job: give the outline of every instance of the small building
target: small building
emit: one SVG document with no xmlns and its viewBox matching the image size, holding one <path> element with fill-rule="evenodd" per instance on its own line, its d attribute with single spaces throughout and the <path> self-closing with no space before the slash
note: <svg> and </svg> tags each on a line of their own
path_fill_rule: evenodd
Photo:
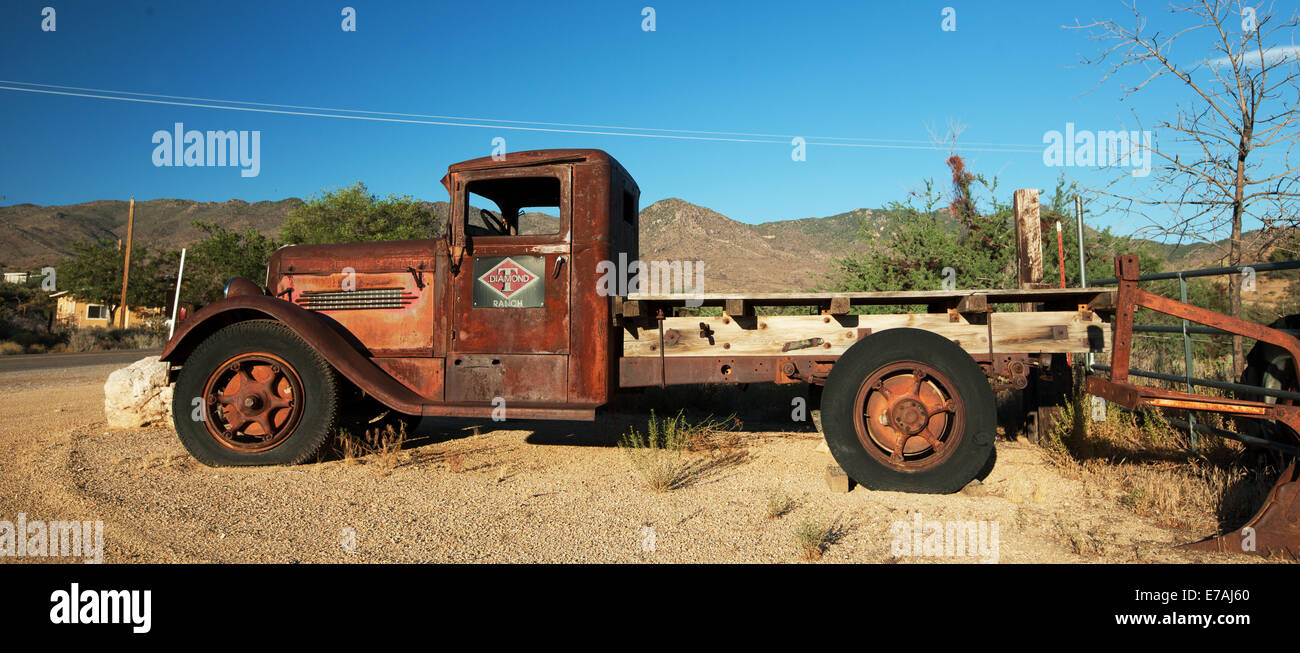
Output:
<svg viewBox="0 0 1300 653">
<path fill-rule="evenodd" d="M 26 284 L 30 276 L 29 272 L 3 272 L 3 283 Z"/>
<path fill-rule="evenodd" d="M 55 319 L 56 323 L 65 327 L 76 328 L 115 328 L 121 323 L 110 323 L 111 311 L 108 305 L 79 300 L 67 291 L 59 291 L 49 296 L 57 299 Z M 149 321 L 163 318 L 163 308 L 130 306 L 126 319 L 126 327 L 143 326 Z"/>
</svg>

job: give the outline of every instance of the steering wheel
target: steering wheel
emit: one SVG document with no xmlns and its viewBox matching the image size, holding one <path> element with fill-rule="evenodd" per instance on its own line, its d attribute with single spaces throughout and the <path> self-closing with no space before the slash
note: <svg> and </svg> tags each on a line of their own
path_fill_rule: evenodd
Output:
<svg viewBox="0 0 1300 653">
<path fill-rule="evenodd" d="M 496 230 L 499 235 L 509 235 L 509 229 L 503 221 L 491 212 L 485 209 L 480 209 L 480 216 L 484 224 Z"/>
</svg>

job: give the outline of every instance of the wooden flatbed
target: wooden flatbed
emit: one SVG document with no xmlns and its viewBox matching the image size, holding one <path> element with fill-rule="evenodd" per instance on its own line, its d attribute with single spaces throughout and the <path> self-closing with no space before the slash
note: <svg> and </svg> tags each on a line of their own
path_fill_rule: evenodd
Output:
<svg viewBox="0 0 1300 653">
<path fill-rule="evenodd" d="M 1103 288 L 1036 289 L 1014 290 L 977 290 L 826 293 L 659 295 L 631 295 L 618 306 L 624 328 L 623 357 L 764 356 L 814 355 L 834 359 L 867 334 L 904 326 L 941 334 L 972 355 L 1082 353 L 1109 349 L 1111 328 L 1098 314 L 1113 309 L 1115 290 Z M 756 315 L 754 308 L 770 306 L 810 306 L 821 310 L 815 315 Z M 927 306 L 927 312 L 853 314 L 852 306 Z M 723 307 L 722 316 L 674 316 L 675 309 L 693 306 Z M 1031 304 L 1035 310 L 995 312 L 998 304 Z"/>
</svg>

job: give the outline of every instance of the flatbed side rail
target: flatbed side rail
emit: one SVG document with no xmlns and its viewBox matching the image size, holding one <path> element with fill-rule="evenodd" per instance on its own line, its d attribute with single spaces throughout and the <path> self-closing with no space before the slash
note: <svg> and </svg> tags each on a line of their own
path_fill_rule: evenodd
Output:
<svg viewBox="0 0 1300 653">
<path fill-rule="evenodd" d="M 755 307 L 803 306 L 815 307 L 827 314 L 848 314 L 853 306 L 897 306 L 920 305 L 927 306 L 930 312 L 988 312 L 994 304 L 1040 303 L 1046 306 L 1072 310 L 1084 305 L 1091 310 L 1107 311 L 1114 305 L 1115 289 L 1093 287 L 1087 288 L 969 289 L 922 291 L 833 292 L 819 293 L 688 293 L 655 295 L 634 293 L 613 298 L 615 316 L 631 318 L 654 315 L 657 310 L 699 306 L 720 307 L 731 316 L 752 315 Z"/>
</svg>

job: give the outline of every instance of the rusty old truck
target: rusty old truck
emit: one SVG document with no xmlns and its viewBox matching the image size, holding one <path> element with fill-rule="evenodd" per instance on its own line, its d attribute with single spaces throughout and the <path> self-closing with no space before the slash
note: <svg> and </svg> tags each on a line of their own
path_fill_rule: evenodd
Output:
<svg viewBox="0 0 1300 653">
<path fill-rule="evenodd" d="M 313 456 L 352 407 L 370 402 L 400 415 L 488 418 L 498 409 L 509 419 L 590 420 L 620 392 L 677 384 L 806 383 L 832 457 L 851 479 L 868 488 L 945 493 L 963 488 L 991 459 L 995 433 L 995 391 L 1059 387 L 1070 374 L 1064 356 L 1108 349 L 1115 290 L 1103 288 L 954 289 L 925 291 L 833 293 L 710 293 L 696 284 L 690 293 L 642 291 L 640 283 L 608 283 L 609 270 L 638 260 L 639 188 L 629 173 L 604 151 L 571 149 L 518 152 L 452 164 L 441 182 L 450 196 L 451 211 L 442 234 L 419 240 L 282 247 L 271 257 L 263 284 L 237 277 L 228 283 L 224 299 L 206 306 L 180 325 L 161 356 L 173 369 L 175 427 L 187 451 L 207 465 L 292 464 Z M 854 310 L 866 306 L 892 306 L 892 314 Z M 1034 310 L 997 311 L 1009 303 Z"/>
</svg>

